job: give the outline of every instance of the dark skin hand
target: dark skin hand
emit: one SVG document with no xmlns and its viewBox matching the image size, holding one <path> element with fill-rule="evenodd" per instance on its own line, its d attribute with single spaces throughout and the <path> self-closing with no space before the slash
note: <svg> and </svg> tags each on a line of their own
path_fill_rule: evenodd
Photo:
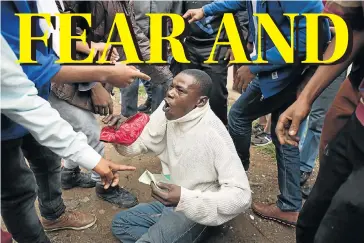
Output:
<svg viewBox="0 0 364 243">
<path fill-rule="evenodd" d="M 255 74 L 251 73 L 251 72 L 248 66 L 241 66 L 237 71 L 236 77 L 237 81 L 237 91 L 240 93 L 245 92 L 249 84 L 256 76 Z"/>
<path fill-rule="evenodd" d="M 166 206 L 173 206 L 173 207 L 177 206 L 180 200 L 181 194 L 181 187 L 176 185 L 163 183 L 158 183 L 158 188 L 152 181 L 151 185 L 152 193 L 152 197 L 160 202 Z"/>
<path fill-rule="evenodd" d="M 107 126 L 111 126 L 115 128 L 115 130 L 119 130 L 120 126 L 127 120 L 127 118 L 121 115 L 111 115 L 113 114 L 106 116 L 102 121 L 103 123 L 109 125 Z"/>
<path fill-rule="evenodd" d="M 224 59 L 226 61 L 228 61 L 227 67 L 231 67 L 229 66 L 234 65 L 230 62 L 234 60 L 234 56 L 232 50 L 229 48 L 226 53 Z"/>
<path fill-rule="evenodd" d="M 102 85 L 101 83 L 97 83 L 91 90 L 91 97 L 94 108 L 95 115 L 96 114 L 98 114 L 102 116 L 105 116 L 113 113 L 113 102 L 109 93 Z"/>
</svg>

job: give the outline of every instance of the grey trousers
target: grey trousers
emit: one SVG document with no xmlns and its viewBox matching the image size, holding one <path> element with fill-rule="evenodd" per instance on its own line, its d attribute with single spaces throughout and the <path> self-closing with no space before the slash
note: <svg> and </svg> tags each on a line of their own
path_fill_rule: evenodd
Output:
<svg viewBox="0 0 364 243">
<path fill-rule="evenodd" d="M 62 118 L 68 122 L 73 128 L 75 132 L 81 132 L 85 134 L 87 138 L 89 145 L 97 152 L 102 156 L 104 156 L 104 145 L 99 139 L 101 130 L 99 125 L 93 113 L 89 111 L 79 108 L 70 104 L 65 101 L 60 99 L 52 92 L 51 93 L 48 100 L 53 108 L 57 110 Z M 70 169 L 76 168 L 78 165 L 73 161 L 69 160 L 65 160 L 64 167 Z M 99 182 L 101 181 L 100 176 L 96 173 L 92 171 L 92 180 Z"/>
</svg>

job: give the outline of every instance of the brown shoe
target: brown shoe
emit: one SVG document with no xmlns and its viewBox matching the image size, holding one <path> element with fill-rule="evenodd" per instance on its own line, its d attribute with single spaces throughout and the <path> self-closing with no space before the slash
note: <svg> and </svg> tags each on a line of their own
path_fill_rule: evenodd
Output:
<svg viewBox="0 0 364 243">
<path fill-rule="evenodd" d="M 44 218 L 40 219 L 43 225 L 45 231 L 52 231 L 68 229 L 77 230 L 82 230 L 90 227 L 94 225 L 96 221 L 96 217 L 93 215 L 69 210 L 62 214 L 58 219 L 54 220 L 48 220 Z"/>
<path fill-rule="evenodd" d="M 272 204 L 268 205 L 261 203 L 253 203 L 252 208 L 253 212 L 265 219 L 272 220 L 277 222 L 288 226 L 295 227 L 298 219 L 299 212 L 284 212 L 275 205 L 277 204 Z"/>
</svg>

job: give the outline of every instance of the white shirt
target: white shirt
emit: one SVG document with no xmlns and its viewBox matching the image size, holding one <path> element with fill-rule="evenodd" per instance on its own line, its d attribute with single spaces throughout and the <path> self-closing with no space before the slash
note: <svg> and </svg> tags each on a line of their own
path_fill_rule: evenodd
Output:
<svg viewBox="0 0 364 243">
<path fill-rule="evenodd" d="M 1 113 L 8 117 L 15 122 L 25 127 L 41 145 L 45 146 L 61 157 L 75 162 L 81 166 L 88 169 L 93 169 L 101 159 L 101 156 L 87 144 L 87 137 L 82 133 L 75 133 L 71 125 L 62 119 L 57 111 L 51 107 L 47 101 L 37 95 L 38 91 L 35 87 L 34 83 L 29 80 L 19 64 L 16 63 L 17 58 L 4 38 L 1 35 Z"/>
</svg>

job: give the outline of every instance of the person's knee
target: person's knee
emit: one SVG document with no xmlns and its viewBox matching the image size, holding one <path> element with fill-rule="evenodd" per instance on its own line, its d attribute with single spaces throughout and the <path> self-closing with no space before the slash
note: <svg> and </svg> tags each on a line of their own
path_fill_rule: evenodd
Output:
<svg viewBox="0 0 364 243">
<path fill-rule="evenodd" d="M 112 221 L 111 228 L 111 230 L 114 236 L 118 238 L 118 239 L 122 241 L 123 236 L 127 235 L 126 234 L 125 227 L 129 224 L 128 219 L 128 215 L 126 211 L 122 211 L 115 215 L 115 216 Z"/>
<path fill-rule="evenodd" d="M 244 120 L 242 116 L 241 118 L 241 111 L 240 107 L 239 107 L 235 104 L 237 103 L 233 104 L 229 112 L 228 117 L 228 123 L 229 131 L 233 133 L 234 134 L 238 134 L 240 129 L 244 126 Z"/>
</svg>

